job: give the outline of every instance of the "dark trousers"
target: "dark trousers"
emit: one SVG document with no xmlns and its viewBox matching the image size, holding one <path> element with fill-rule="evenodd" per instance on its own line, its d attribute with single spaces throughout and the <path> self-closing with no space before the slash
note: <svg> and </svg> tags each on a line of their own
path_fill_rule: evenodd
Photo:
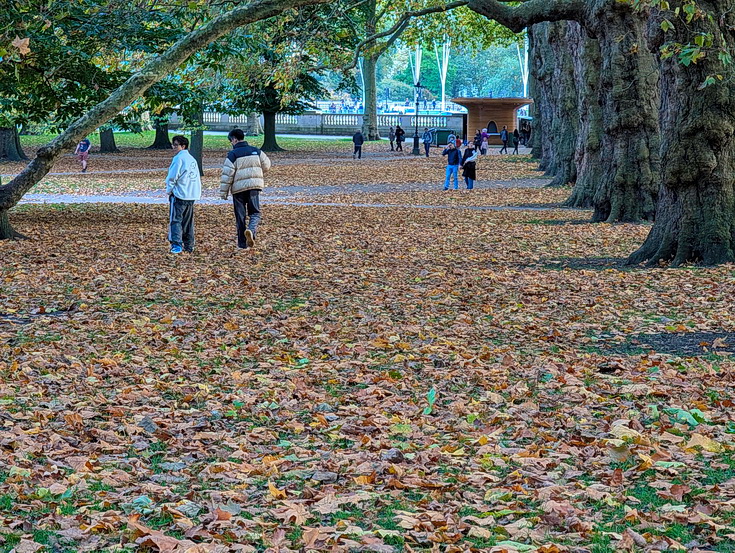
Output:
<svg viewBox="0 0 735 553">
<path fill-rule="evenodd" d="M 185 251 L 193 251 L 195 243 L 194 234 L 194 221 L 193 214 L 194 200 L 182 200 L 172 195 L 169 196 L 170 208 L 169 241 L 172 245 L 182 246 Z"/>
<path fill-rule="evenodd" d="M 397 141 L 396 144 L 396 151 L 403 151 L 402 142 L 403 141 Z"/>
<path fill-rule="evenodd" d="M 362 146 L 362 145 L 355 145 L 354 147 L 353 158 L 356 154 L 359 160 L 360 158 L 361 160 Z"/>
<path fill-rule="evenodd" d="M 427 158 L 429 155 L 431 143 L 424 143 L 425 154 Z"/>
<path fill-rule="evenodd" d="M 247 248 L 247 243 L 245 237 L 245 231 L 249 229 L 255 237 L 258 224 L 261 218 L 259 200 L 259 190 L 249 190 L 233 194 L 233 202 L 236 221 L 238 247 L 243 248 Z"/>
<path fill-rule="evenodd" d="M 391 147 L 391 151 L 394 151 L 394 142 L 392 139 L 390 142 Z"/>
<path fill-rule="evenodd" d="M 504 150 L 506 154 L 508 153 L 507 148 L 507 142 L 508 142 L 507 140 L 502 142 L 503 146 L 500 151 L 499 153 L 503 153 Z"/>
</svg>

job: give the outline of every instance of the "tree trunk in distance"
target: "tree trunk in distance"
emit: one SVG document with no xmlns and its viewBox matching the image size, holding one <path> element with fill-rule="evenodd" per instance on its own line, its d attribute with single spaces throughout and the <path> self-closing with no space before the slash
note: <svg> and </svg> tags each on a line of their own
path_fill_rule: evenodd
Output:
<svg viewBox="0 0 735 553">
<path fill-rule="evenodd" d="M 154 142 L 147 148 L 149 149 L 168 150 L 172 148 L 172 145 L 168 133 L 168 123 L 156 121 L 155 124 L 155 135 Z"/>
<path fill-rule="evenodd" d="M 115 153 L 120 151 L 116 146 L 113 128 L 108 128 L 99 131 L 100 137 L 100 153 Z"/>
<path fill-rule="evenodd" d="M 363 72 L 365 91 L 365 102 L 363 116 L 362 132 L 366 140 L 371 141 L 380 140 L 378 125 L 377 106 L 377 91 L 376 76 L 377 58 L 366 56 L 363 60 Z"/>
<path fill-rule="evenodd" d="M 264 141 L 261 149 L 266 152 L 270 152 L 285 151 L 277 144 L 276 131 L 276 112 L 268 111 L 263 113 L 264 123 L 263 125 L 264 129 Z"/>
<path fill-rule="evenodd" d="M 25 155 L 20 145 L 17 129 L 14 127 L 4 127 L 0 128 L 0 161 L 20 161 L 28 159 Z"/>
<path fill-rule="evenodd" d="M 655 223 L 643 245 L 629 257 L 629 262 L 635 264 L 647 261 L 654 265 L 662 261 L 676 266 L 689 262 L 711 265 L 735 261 L 735 88 L 732 65 L 724 63 L 719 56 L 709 54 L 688 66 L 679 63 L 675 54 L 667 59 L 659 59 L 662 81 L 660 120 L 662 137 L 661 148 L 661 175 L 662 185 Z M 685 43 L 701 33 L 713 37 L 712 51 L 735 44 L 735 0 L 698 0 L 697 8 L 703 10 L 703 17 L 695 18 L 686 26 L 683 20 L 675 19 L 672 12 L 655 12 L 650 28 L 653 32 L 652 45 L 657 50 L 663 42 Z M 660 25 L 664 18 L 671 20 L 675 28 L 664 34 Z M 703 87 L 709 76 L 723 75 L 724 79 Z M 670 2 L 670 10 L 680 9 L 684 14 L 682 1 Z"/>
</svg>

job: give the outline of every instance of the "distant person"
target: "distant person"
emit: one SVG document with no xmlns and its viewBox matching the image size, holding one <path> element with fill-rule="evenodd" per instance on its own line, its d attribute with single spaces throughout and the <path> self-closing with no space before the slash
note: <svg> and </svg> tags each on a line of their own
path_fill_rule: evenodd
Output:
<svg viewBox="0 0 735 553">
<path fill-rule="evenodd" d="M 424 110 L 427 110 L 428 108 L 428 101 L 425 97 L 423 101 L 423 106 Z"/>
<path fill-rule="evenodd" d="M 392 125 L 389 129 L 388 138 L 390 143 L 391 149 L 391 151 L 394 151 L 394 144 L 396 139 L 396 135 L 395 130 L 393 126 Z"/>
<path fill-rule="evenodd" d="M 396 125 L 395 133 L 396 135 L 396 151 L 403 151 L 403 147 L 402 145 L 405 139 L 405 130 L 400 127 L 400 125 Z"/>
<path fill-rule="evenodd" d="M 356 158 L 361 159 L 362 149 L 364 142 L 364 137 L 360 129 L 353 135 L 352 140 L 354 145 L 353 160 Z"/>
<path fill-rule="evenodd" d="M 193 252 L 195 243 L 194 232 L 194 202 L 201 198 L 201 182 L 199 166 L 196 160 L 188 151 L 189 143 L 187 138 L 179 135 L 172 138 L 172 149 L 176 152 L 171 162 L 166 179 L 166 192 L 169 198 L 169 231 L 170 253 L 179 255 L 182 251 Z"/>
<path fill-rule="evenodd" d="M 447 145 L 453 144 L 456 148 L 456 135 L 452 132 L 451 131 L 447 138 Z"/>
<path fill-rule="evenodd" d="M 461 137 L 459 133 L 458 132 L 455 138 L 455 145 L 458 149 L 459 148 L 461 147 L 463 143 L 463 139 Z"/>
<path fill-rule="evenodd" d="M 481 132 L 478 128 L 474 136 L 473 143 L 475 147 L 475 149 L 479 152 L 482 142 L 482 136 Z"/>
<path fill-rule="evenodd" d="M 405 107 L 406 107 L 410 106 L 410 102 L 409 98 L 406 98 L 405 103 Z"/>
<path fill-rule="evenodd" d="M 519 153 L 518 149 L 520 141 L 520 134 L 518 130 L 519 129 L 514 129 L 514 130 L 511 137 L 512 138 L 513 148 L 513 154 L 517 155 Z"/>
<path fill-rule="evenodd" d="M 437 129 L 430 129 L 427 127 L 425 127 L 422 137 L 422 141 L 424 146 L 425 152 L 426 157 L 429 158 L 430 147 L 433 142 L 434 138 L 434 133 Z"/>
<path fill-rule="evenodd" d="M 265 153 L 245 141 L 243 131 L 239 129 L 233 129 L 227 134 L 233 149 L 228 154 L 223 167 L 220 182 L 220 197 L 225 200 L 232 194 L 236 223 L 238 248 L 245 249 L 254 247 L 258 224 L 261 218 L 259 199 L 260 192 L 264 187 L 264 174 L 271 168 L 271 162 Z"/>
<path fill-rule="evenodd" d="M 476 178 L 476 163 L 478 156 L 478 152 L 475 147 L 474 143 L 470 142 L 464 152 L 462 159 L 461 165 L 463 169 L 463 176 L 468 190 L 473 189 Z"/>
<path fill-rule="evenodd" d="M 504 125 L 500 133 L 500 138 L 503 145 L 500 151 L 500 154 L 502 154 L 504 150 L 507 155 L 508 153 L 507 147 L 509 140 L 509 133 L 507 129 L 507 126 Z"/>
<path fill-rule="evenodd" d="M 436 110 L 437 105 L 437 101 L 435 100 L 433 100 L 432 103 L 432 109 L 435 110 Z"/>
<path fill-rule="evenodd" d="M 447 162 L 444 185 L 444 189 L 445 191 L 449 189 L 451 178 L 453 175 L 454 181 L 454 189 L 458 190 L 458 174 L 461 161 L 461 153 L 457 149 L 454 142 L 450 142 L 442 153 L 443 156 L 447 156 Z"/>
<path fill-rule="evenodd" d="M 85 136 L 78 144 L 75 150 L 74 155 L 76 155 L 78 160 L 80 163 L 82 168 L 81 172 L 84 173 L 86 172 L 87 168 L 89 153 L 91 147 L 91 143 L 89 139 Z"/>
</svg>

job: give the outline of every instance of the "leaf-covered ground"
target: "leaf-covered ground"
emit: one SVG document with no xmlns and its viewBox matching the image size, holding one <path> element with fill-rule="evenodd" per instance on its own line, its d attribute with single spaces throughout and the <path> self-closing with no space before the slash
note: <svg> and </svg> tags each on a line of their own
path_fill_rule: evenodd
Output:
<svg viewBox="0 0 735 553">
<path fill-rule="evenodd" d="M 536 551 L 540 552 L 735 551 L 735 479 L 732 342 L 734 267 L 677 270 L 629 268 L 621 262 L 645 237 L 647 226 L 589 224 L 569 211 L 490 211 L 451 209 L 267 206 L 256 252 L 238 252 L 234 246 L 231 207 L 197 206 L 197 253 L 174 258 L 166 253 L 166 206 L 24 206 L 13 213 L 13 223 L 35 240 L 0 244 L 0 552 L 123 551 L 203 552 L 252 551 Z M 436 204 L 472 195 L 436 192 L 404 197 L 375 196 L 375 202 Z M 658 352 L 646 336 L 666 336 L 672 348 Z M 482 191 L 482 204 L 501 203 L 503 191 Z M 686 337 L 688 346 L 677 354 L 676 345 Z"/>
<path fill-rule="evenodd" d="M 364 146 L 364 157 L 360 160 L 352 160 L 352 143 L 348 140 L 322 140 L 284 139 L 284 145 L 295 149 L 269 154 L 275 164 L 268 175 L 268 187 L 341 185 L 359 188 L 375 184 L 393 184 L 397 185 L 435 183 L 438 189 L 443 185 L 446 158 L 442 157 L 440 149 L 434 148 L 430 158 L 412 155 L 410 149 L 403 152 L 390 152 L 388 142 L 368 143 Z M 79 162 L 69 153 L 58 160 L 52 171 L 33 189 L 33 193 L 74 194 L 118 194 L 130 191 L 146 191 L 164 188 L 163 181 L 174 152 L 122 147 L 120 154 L 102 154 L 91 152 L 87 174 L 81 174 Z M 492 149 L 492 155 L 483 156 L 478 166 L 479 187 L 489 181 L 506 181 L 520 179 L 537 178 L 541 175 L 528 155 L 514 156 L 500 156 Z M 203 181 L 206 195 L 217 195 L 222 163 L 230 147 L 225 136 L 207 135 L 203 163 L 205 170 Z M 20 162 L 0 164 L 0 172 L 4 181 L 21 171 L 25 164 Z M 152 141 L 152 137 L 123 134 L 123 145 L 132 141 L 140 147 Z M 26 144 L 40 137 L 23 137 Z M 34 149 L 27 146 L 26 151 L 29 156 L 33 155 Z M 257 145 L 263 140 L 257 137 L 251 141 Z"/>
</svg>

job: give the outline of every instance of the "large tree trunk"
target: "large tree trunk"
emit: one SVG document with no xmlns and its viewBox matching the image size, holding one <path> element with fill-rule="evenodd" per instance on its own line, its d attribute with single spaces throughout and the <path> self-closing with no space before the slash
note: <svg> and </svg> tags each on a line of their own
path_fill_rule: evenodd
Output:
<svg viewBox="0 0 735 553">
<path fill-rule="evenodd" d="M 292 8 L 326 2 L 326 0 L 255 0 L 244 5 L 233 8 L 183 37 L 162 54 L 154 58 L 140 70 L 132 75 L 105 100 L 94 106 L 84 115 L 76 120 L 60 135 L 37 151 L 36 156 L 21 173 L 4 186 L 0 186 L 0 211 L 6 211 L 18 203 L 23 196 L 48 173 L 58 156 L 69 149 L 81 139 L 114 117 L 149 88 L 179 66 L 195 52 L 235 29 L 253 22 L 272 17 Z"/>
<path fill-rule="evenodd" d="M 546 173 L 554 177 L 549 186 L 559 186 L 576 182 L 575 156 L 578 128 L 578 106 L 574 70 L 574 61 L 570 44 L 570 29 L 573 37 L 579 26 L 576 22 L 549 22 L 547 36 L 548 52 L 551 62 L 551 95 L 550 134 L 551 154 L 546 167 Z"/>
<path fill-rule="evenodd" d="M 534 100 L 533 106 L 532 139 L 532 156 L 539 160 L 539 170 L 546 171 L 551 164 L 553 158 L 551 132 L 552 93 L 551 86 L 552 64 L 548 54 L 548 36 L 550 23 L 540 23 L 529 27 L 530 47 L 530 57 L 531 93 Z"/>
<path fill-rule="evenodd" d="M 540 90 L 535 68 L 536 46 L 536 33 L 535 35 L 536 24 L 527 29 L 529 40 L 529 96 L 535 100 L 530 106 L 530 114 L 532 118 L 531 125 L 532 132 L 530 141 L 531 155 L 534 159 L 540 160 L 542 156 L 542 140 L 541 142 L 542 130 L 540 127 L 540 114 L 539 109 Z"/>
<path fill-rule="evenodd" d="M 601 181 L 601 166 L 602 114 L 599 103 L 599 88 L 601 60 L 598 40 L 588 37 L 583 28 L 570 26 L 570 38 L 576 51 L 575 62 L 575 78 L 578 96 L 579 124 L 575 160 L 577 171 L 577 180 L 570 196 L 565 205 L 572 207 L 585 208 L 592 207 L 597 184 Z"/>
<path fill-rule="evenodd" d="M 21 146 L 16 126 L 4 127 L 0 128 L 0 161 L 19 161 L 29 159 L 25 155 Z"/>
<path fill-rule="evenodd" d="M 113 153 L 120 152 L 116 145 L 114 136 L 114 132 L 112 128 L 107 128 L 99 130 L 100 138 L 100 153 Z"/>
<path fill-rule="evenodd" d="M 635 11 L 630 4 L 603 0 L 585 17 L 585 29 L 598 38 L 602 61 L 600 75 L 600 98 L 604 130 L 601 143 L 601 165 L 593 202 L 595 210 L 592 220 L 605 222 L 651 220 L 654 216 L 659 184 L 660 159 L 659 154 L 660 139 L 658 122 L 659 92 L 658 84 L 659 76 L 656 61 L 648 47 L 646 32 L 647 14 L 642 11 Z"/>
<path fill-rule="evenodd" d="M 669 261 L 676 266 L 690 261 L 709 265 L 735 261 L 735 85 L 732 65 L 725 64 L 716 53 L 720 49 L 726 50 L 735 44 L 735 0 L 698 0 L 696 8 L 703 11 L 703 16 L 686 23 L 669 11 L 655 14 L 650 27 L 655 32 L 651 46 L 656 49 L 665 41 L 685 44 L 697 36 L 713 36 L 713 43 L 710 53 L 688 66 L 679 63 L 676 55 L 660 61 L 662 80 L 662 95 L 660 117 L 662 136 L 662 185 L 656 221 L 643 246 L 629 257 L 630 263 Z M 663 36 L 660 25 L 664 18 L 670 20 L 675 27 Z M 701 88 L 712 75 L 723 75 L 725 79 Z M 671 1 L 671 10 L 678 9 L 684 14 L 682 1 Z"/>
<path fill-rule="evenodd" d="M 168 124 L 167 122 L 156 120 L 154 124 L 155 128 L 155 136 L 153 144 L 149 145 L 148 149 L 169 150 L 173 147 L 169 137 Z"/>
<path fill-rule="evenodd" d="M 272 152 L 283 151 L 283 149 L 278 145 L 276 135 L 276 112 L 267 111 L 263 113 L 264 122 L 263 126 L 264 130 L 264 141 L 261 149 L 266 152 Z"/>
<path fill-rule="evenodd" d="M 363 119 L 362 132 L 366 140 L 371 141 L 380 140 L 378 125 L 377 108 L 377 92 L 376 75 L 377 57 L 366 56 L 363 61 L 363 75 L 365 91 L 365 101 Z"/>
</svg>

